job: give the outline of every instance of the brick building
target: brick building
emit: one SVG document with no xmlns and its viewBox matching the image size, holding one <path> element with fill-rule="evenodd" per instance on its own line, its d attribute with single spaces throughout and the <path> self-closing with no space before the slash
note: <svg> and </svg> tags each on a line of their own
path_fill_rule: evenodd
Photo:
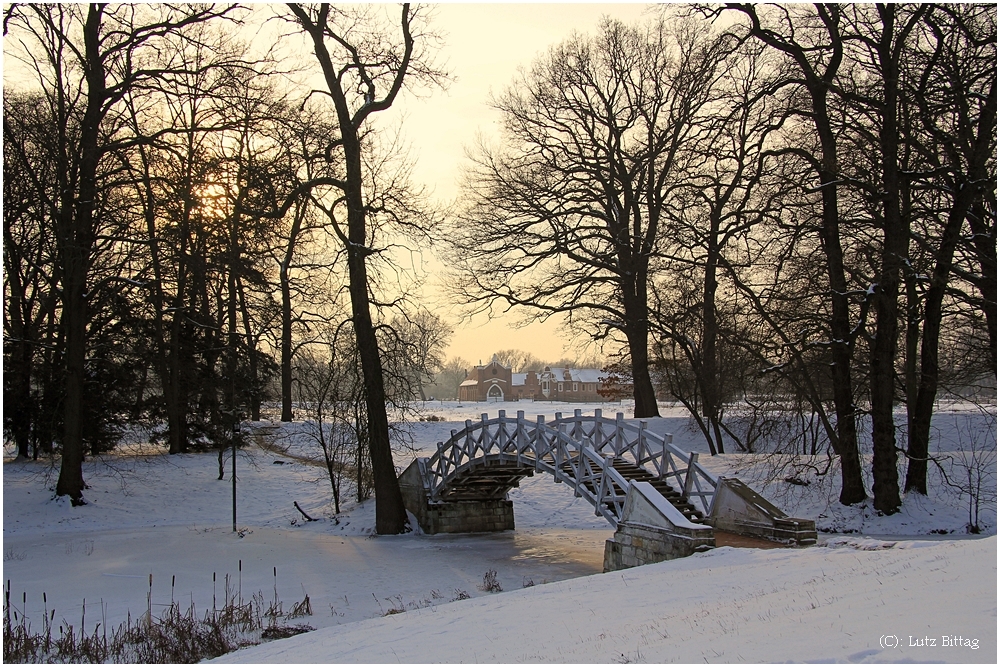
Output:
<svg viewBox="0 0 1000 667">
<path fill-rule="evenodd" d="M 488 401 L 545 400 L 579 402 L 593 402 L 609 400 L 598 392 L 603 386 L 601 378 L 604 373 L 598 369 L 578 369 L 547 366 L 543 369 L 524 373 L 512 373 L 511 369 L 494 359 L 490 363 L 473 367 L 467 374 L 467 379 L 460 384 L 458 397 L 460 401 Z"/>
</svg>

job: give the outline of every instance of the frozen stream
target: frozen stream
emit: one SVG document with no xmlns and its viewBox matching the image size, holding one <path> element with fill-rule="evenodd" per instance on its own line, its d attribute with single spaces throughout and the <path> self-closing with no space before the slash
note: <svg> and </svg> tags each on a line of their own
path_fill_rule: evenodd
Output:
<svg viewBox="0 0 1000 667">
<path fill-rule="evenodd" d="M 487 570 L 494 570 L 505 591 L 601 572 L 604 542 L 612 531 L 538 529 L 495 534 L 382 537 L 336 536 L 308 526 L 297 529 L 254 528 L 241 538 L 222 528 L 200 529 L 171 526 L 155 528 L 5 538 L 5 553 L 24 557 L 4 562 L 4 578 L 11 580 L 12 598 L 19 600 L 26 592 L 28 618 L 41 618 L 44 591 L 49 609 L 57 609 L 56 618 L 79 626 L 83 601 L 87 600 L 87 626 L 102 620 L 114 624 L 146 612 L 149 574 L 153 576 L 152 597 L 154 615 L 174 598 L 186 609 L 192 601 L 200 612 L 213 604 L 213 573 L 217 574 L 214 593 L 220 605 L 224 595 L 226 574 L 230 574 L 230 589 L 248 598 L 259 590 L 268 604 L 273 600 L 275 583 L 286 610 L 309 594 L 314 616 L 300 621 L 320 628 L 382 615 L 391 608 L 416 608 L 450 601 L 464 593 L 473 597 L 486 594 L 478 589 Z M 59 572 L 59 585 L 54 587 L 51 573 Z"/>
<path fill-rule="evenodd" d="M 242 590 L 244 600 L 261 591 L 266 604 L 273 602 L 275 583 L 285 611 L 309 594 L 314 616 L 299 621 L 318 628 L 379 616 L 392 609 L 437 605 L 460 597 L 489 595 L 478 589 L 486 572 L 492 569 L 505 592 L 601 572 L 604 543 L 613 533 L 611 526 L 569 488 L 543 475 L 529 479 L 511 493 L 518 530 L 499 534 L 369 537 L 374 521 L 374 504 L 346 502 L 337 520 L 333 519 L 329 481 L 323 469 L 252 448 L 239 454 L 238 523 L 242 538 L 231 531 L 231 483 L 218 480 L 215 454 L 164 456 L 111 456 L 85 463 L 87 506 L 72 508 L 66 500 L 52 499 L 56 470 L 43 462 L 4 462 L 4 580 L 10 580 L 12 601 L 24 600 L 29 621 L 40 623 L 44 608 L 56 609 L 56 620 L 79 627 L 82 617 L 91 631 L 97 622 L 113 625 L 146 613 L 151 574 L 153 614 L 158 614 L 174 600 L 185 610 L 193 602 L 199 613 L 223 603 L 228 573 L 232 592 Z M 293 505 L 295 501 L 319 521 L 305 522 Z"/>
</svg>

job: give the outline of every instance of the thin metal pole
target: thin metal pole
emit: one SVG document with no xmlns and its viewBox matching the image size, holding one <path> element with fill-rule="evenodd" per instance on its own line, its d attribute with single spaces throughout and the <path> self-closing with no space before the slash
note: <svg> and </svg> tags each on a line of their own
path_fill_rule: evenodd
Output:
<svg viewBox="0 0 1000 667">
<path fill-rule="evenodd" d="M 237 447 L 237 440 L 238 424 L 234 415 L 234 420 L 232 438 L 232 505 L 233 527 L 233 533 L 237 532 L 237 484 L 236 469 Z"/>
</svg>

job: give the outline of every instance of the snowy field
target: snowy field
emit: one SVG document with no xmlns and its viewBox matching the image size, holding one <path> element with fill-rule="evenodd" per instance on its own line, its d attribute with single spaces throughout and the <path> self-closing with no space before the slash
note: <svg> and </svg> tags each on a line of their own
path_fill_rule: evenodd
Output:
<svg viewBox="0 0 1000 667">
<path fill-rule="evenodd" d="M 168 456 L 136 439 L 135 447 L 85 464 L 87 506 L 75 508 L 52 497 L 57 471 L 44 462 L 4 462 L 4 581 L 9 580 L 13 600 L 24 600 L 28 619 L 39 619 L 45 607 L 72 625 L 116 624 L 146 611 L 149 592 L 154 614 L 174 600 L 204 610 L 223 597 L 225 576 L 247 597 L 260 591 L 270 600 L 275 590 L 287 608 L 309 595 L 314 614 L 303 620 L 319 630 L 225 656 L 229 662 L 644 662 L 835 661 L 996 662 L 996 502 L 980 509 L 986 537 L 966 536 L 967 499 L 931 474 L 932 492 L 929 498 L 906 498 L 901 514 L 879 518 L 868 508 L 843 508 L 836 503 L 831 476 L 809 478 L 809 485 L 791 484 L 754 456 L 740 455 L 710 457 L 682 411 L 666 407 L 649 428 L 674 434 L 678 447 L 703 452 L 702 460 L 714 473 L 739 476 L 795 516 L 815 519 L 822 532 L 823 548 L 759 551 L 721 548 L 697 557 L 601 575 L 604 542 L 613 532 L 585 501 L 540 474 L 511 492 L 518 530 L 501 534 L 373 537 L 374 505 L 347 502 L 335 518 L 324 469 L 308 463 L 319 454 L 306 424 L 281 425 L 238 456 L 238 533 L 232 533 L 230 467 L 220 482 L 215 454 Z M 609 417 L 630 407 L 538 403 L 465 404 L 433 402 L 420 407 L 420 416 L 444 419 L 408 424 L 414 452 L 425 454 L 481 412 L 553 416 L 601 407 Z M 955 473 L 960 451 L 976 441 L 996 444 L 996 417 L 956 405 L 935 415 L 935 442 L 945 473 Z M 477 588 L 488 570 L 495 570 L 505 592 L 491 595 Z M 995 499 L 996 455 L 987 472 Z M 959 637 L 965 645 L 942 647 L 943 638 Z M 319 520 L 306 523 L 293 501 Z M 910 646 L 923 638 L 936 639 L 937 646 Z M 406 466 L 414 453 L 397 455 L 397 466 Z"/>
</svg>

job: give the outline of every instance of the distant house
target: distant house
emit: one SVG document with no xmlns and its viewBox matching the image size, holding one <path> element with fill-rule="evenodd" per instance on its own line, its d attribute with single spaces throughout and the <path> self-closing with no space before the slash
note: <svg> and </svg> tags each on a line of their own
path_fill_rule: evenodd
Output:
<svg viewBox="0 0 1000 667">
<path fill-rule="evenodd" d="M 489 364 L 476 366 L 469 371 L 465 380 L 460 384 L 458 397 L 459 401 L 499 401 L 512 400 L 512 375 L 511 368 L 500 363 L 494 358 Z"/>
<path fill-rule="evenodd" d="M 522 373 L 512 373 L 511 369 L 494 358 L 490 363 L 473 367 L 459 387 L 459 400 L 471 402 L 482 401 L 546 400 L 579 402 L 596 402 L 609 400 L 599 392 L 604 386 L 602 378 L 606 374 L 598 369 L 579 369 L 547 366 L 541 370 Z"/>
</svg>

